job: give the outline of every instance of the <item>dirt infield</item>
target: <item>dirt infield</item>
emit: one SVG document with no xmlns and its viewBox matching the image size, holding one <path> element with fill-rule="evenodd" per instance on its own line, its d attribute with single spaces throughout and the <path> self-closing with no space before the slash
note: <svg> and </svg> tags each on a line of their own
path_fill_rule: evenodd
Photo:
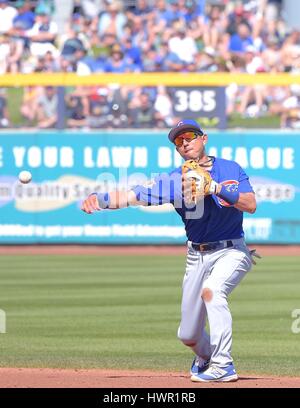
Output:
<svg viewBox="0 0 300 408">
<path fill-rule="evenodd" d="M 143 371 L 131 371 L 99 370 L 95 369 L 91 370 L 52 369 L 8 368 L 0 368 L 0 388 L 200 388 L 287 388 L 300 388 L 300 378 L 245 375 L 240 375 L 239 381 L 232 383 L 192 383 L 187 373 L 174 373 Z"/>
<path fill-rule="evenodd" d="M 34 255 L 62 254 L 71 255 L 75 254 L 92 255 L 114 255 L 118 254 L 123 255 L 155 255 L 186 254 L 186 247 L 183 245 L 172 246 L 160 245 L 152 246 L 148 245 L 144 246 L 120 246 L 74 245 L 21 245 L 17 246 L 7 245 L 0 245 L 0 254 L 5 255 L 23 254 Z M 281 256 L 285 256 L 300 255 L 300 246 L 292 245 L 283 246 L 277 245 L 270 246 L 258 245 L 249 245 L 250 248 L 256 248 L 258 253 L 259 253 L 263 256 L 270 256 L 274 255 Z"/>
</svg>

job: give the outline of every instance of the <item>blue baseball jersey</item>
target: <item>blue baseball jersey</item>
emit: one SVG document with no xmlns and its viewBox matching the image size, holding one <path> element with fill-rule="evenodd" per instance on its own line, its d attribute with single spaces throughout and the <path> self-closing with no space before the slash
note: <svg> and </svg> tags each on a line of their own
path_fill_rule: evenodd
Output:
<svg viewBox="0 0 300 408">
<path fill-rule="evenodd" d="M 243 212 L 230 205 L 215 195 L 206 196 L 197 206 L 187 206 L 184 201 L 182 192 L 181 167 L 178 167 L 170 173 L 164 173 L 159 175 L 147 185 L 137 185 L 132 189 L 138 200 L 146 205 L 160 205 L 165 203 L 169 203 L 173 204 L 176 211 L 181 217 L 185 227 L 187 238 L 195 243 L 200 243 L 211 242 L 221 240 L 237 239 L 244 236 L 242 224 L 243 220 Z M 240 166 L 236 162 L 213 157 L 213 165 L 210 172 L 212 179 L 225 186 L 228 191 L 237 191 L 241 193 L 253 192 L 248 176 Z"/>
</svg>

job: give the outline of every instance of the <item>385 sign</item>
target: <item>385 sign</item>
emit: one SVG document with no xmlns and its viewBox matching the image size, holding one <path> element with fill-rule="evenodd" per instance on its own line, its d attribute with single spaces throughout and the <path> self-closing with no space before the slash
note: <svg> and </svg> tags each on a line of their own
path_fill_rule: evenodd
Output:
<svg viewBox="0 0 300 408">
<path fill-rule="evenodd" d="M 216 100 L 216 90 L 204 90 L 194 89 L 190 91 L 184 89 L 180 89 L 175 91 L 175 96 L 177 100 L 176 101 L 175 108 L 177 112 L 185 112 L 189 111 L 198 113 L 201 111 L 207 112 L 211 112 L 215 110 L 217 105 Z"/>
<path fill-rule="evenodd" d="M 222 128 L 226 128 L 226 111 L 225 88 L 219 87 L 200 87 L 196 88 L 188 87 L 172 88 L 172 95 L 174 102 L 174 113 L 180 117 L 187 117 L 196 119 L 200 119 L 201 124 L 204 126 L 210 126 Z"/>
</svg>

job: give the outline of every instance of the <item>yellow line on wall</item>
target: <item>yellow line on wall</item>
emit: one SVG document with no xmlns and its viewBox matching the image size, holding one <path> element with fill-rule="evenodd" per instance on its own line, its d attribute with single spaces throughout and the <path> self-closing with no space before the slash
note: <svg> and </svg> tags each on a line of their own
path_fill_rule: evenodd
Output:
<svg viewBox="0 0 300 408">
<path fill-rule="evenodd" d="M 84 76 L 80 76 L 74 73 L 45 73 L 23 74 L 5 74 L 0 76 L 0 86 L 5 87 L 12 87 L 36 85 L 51 86 L 92 86 L 112 84 L 128 85 L 149 86 L 165 85 L 168 86 L 225 86 L 232 83 L 240 85 L 251 85 L 260 84 L 280 86 L 295 84 L 300 84 L 300 75 L 295 75 L 287 73 L 276 74 L 268 73 L 262 73 L 253 75 L 245 74 L 217 73 L 157 73 L 137 73 L 115 74 L 93 74 Z"/>
</svg>

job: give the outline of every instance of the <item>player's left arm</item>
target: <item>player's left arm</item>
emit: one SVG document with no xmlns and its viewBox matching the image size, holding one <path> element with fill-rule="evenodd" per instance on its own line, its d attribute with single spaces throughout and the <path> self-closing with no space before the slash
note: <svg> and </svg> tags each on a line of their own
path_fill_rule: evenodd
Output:
<svg viewBox="0 0 300 408">
<path fill-rule="evenodd" d="M 242 168 L 240 166 L 239 171 L 239 183 L 236 191 L 227 191 L 225 187 L 219 184 L 216 189 L 216 194 L 220 197 L 224 199 L 230 204 L 241 211 L 246 212 L 253 214 L 256 210 L 256 201 L 255 194 L 251 185 L 249 181 L 249 178 Z"/>
<path fill-rule="evenodd" d="M 248 212 L 252 214 L 256 211 L 256 201 L 254 192 L 238 192 L 240 191 L 231 192 L 227 191 L 221 184 L 218 184 L 216 192 L 216 195 L 220 197 L 233 206 L 241 211 Z"/>
<path fill-rule="evenodd" d="M 247 212 L 253 214 L 256 210 L 256 200 L 255 195 L 253 192 L 250 192 L 246 193 L 239 193 L 239 198 L 237 202 L 234 206 L 236 208 L 240 210 L 241 211 Z"/>
</svg>

